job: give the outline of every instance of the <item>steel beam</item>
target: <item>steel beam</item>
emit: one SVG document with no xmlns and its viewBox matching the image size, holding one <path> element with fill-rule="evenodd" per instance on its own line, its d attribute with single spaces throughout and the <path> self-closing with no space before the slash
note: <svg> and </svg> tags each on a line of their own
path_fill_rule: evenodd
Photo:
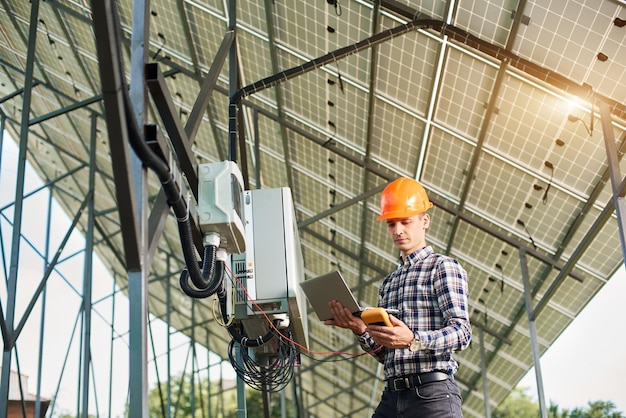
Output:
<svg viewBox="0 0 626 418">
<path fill-rule="evenodd" d="M 333 207 L 327 210 L 298 223 L 298 229 L 304 228 L 310 224 L 318 221 L 348 207 L 365 200 L 375 194 L 383 190 L 386 184 L 382 184 L 378 186 L 365 192 L 360 195 L 333 206 Z"/>
<path fill-rule="evenodd" d="M 24 88 L 20 88 L 15 91 L 14 92 L 0 98 L 0 104 L 24 93 Z M 32 87 L 38 86 L 39 82 L 37 81 L 32 82 Z"/>
<path fill-rule="evenodd" d="M 600 102 L 599 105 L 604 140 L 610 174 L 613 195 L 612 199 L 614 203 L 617 220 L 622 251 L 622 258 L 626 261 L 626 203 L 624 200 L 624 192 L 621 188 L 622 178 L 617 150 L 616 151 L 615 138 L 611 118 L 611 113 L 608 105 L 604 102 Z"/>
<path fill-rule="evenodd" d="M 41 297 L 41 307 L 39 337 L 40 344 L 38 352 L 37 382 L 35 411 L 34 417 L 40 417 L 42 404 L 41 399 L 41 390 L 43 370 L 43 360 L 44 354 L 43 341 L 45 341 L 47 296 L 45 289 Z M 48 198 L 46 222 L 46 230 L 45 247 L 43 256 L 45 261 L 44 268 L 44 273 L 48 266 L 48 264 L 50 249 L 51 226 L 53 195 L 52 193 L 48 193 Z"/>
<path fill-rule="evenodd" d="M 147 169 L 133 152 L 128 165 L 131 170 L 133 183 L 133 193 L 137 203 L 136 212 L 128 214 L 134 218 L 139 231 L 136 246 L 139 250 L 139 265 L 134 268 L 128 268 L 129 302 L 129 406 L 128 410 L 131 417 L 148 418 L 148 379 L 147 375 L 148 357 L 148 335 L 148 283 L 147 276 L 150 269 L 147 258 L 147 199 L 148 195 L 147 178 Z M 132 113 L 126 115 L 140 130 L 146 123 L 147 98 L 145 68 L 148 55 L 150 7 L 150 0 L 133 0 L 132 21 L 129 97 Z"/>
<path fill-rule="evenodd" d="M 189 138 L 176 111 L 164 77 L 157 63 L 150 63 L 145 65 L 146 82 L 152 97 L 171 142 L 182 170 L 187 178 L 189 186 L 197 202 L 198 194 L 198 178 L 196 170 L 197 162 L 195 157 L 191 148 L 192 142 Z"/>
<path fill-rule="evenodd" d="M 530 337 L 530 341 L 537 387 L 537 391 L 540 413 L 541 418 L 547 418 L 547 413 L 541 368 L 541 363 L 540 359 L 541 355 L 539 345 L 535 319 L 533 313 L 532 291 L 529 276 L 526 255 L 524 250 L 520 248 L 519 253 L 522 279 L 524 286 L 524 298 L 528 320 Z"/>
<path fill-rule="evenodd" d="M 93 21 L 100 71 L 104 104 L 107 117 L 107 125 L 111 154 L 111 162 L 116 184 L 115 191 L 119 212 L 124 247 L 125 263 L 127 269 L 137 270 L 141 268 L 141 256 L 138 244 L 140 235 L 139 225 L 134 217 L 138 212 L 138 204 L 134 191 L 133 174 L 130 169 L 131 165 L 131 152 L 129 144 L 129 137 L 131 126 L 127 118 L 126 100 L 124 96 L 126 92 L 120 47 L 118 25 L 116 20 L 117 14 L 114 1 L 110 0 L 92 0 Z M 134 135 L 140 135 L 139 131 L 134 133 Z"/>
<path fill-rule="evenodd" d="M 567 275 L 570 274 L 575 265 L 598 234 L 603 226 L 611 219 L 615 206 L 616 199 L 612 198 L 601 212 L 573 252 L 567 262 L 562 268 L 559 273 L 534 309 L 533 316 L 536 317 L 546 306 L 550 299 L 560 286 Z M 623 195 L 626 191 L 626 179 L 618 186 L 619 194 Z"/>
<path fill-rule="evenodd" d="M 82 328 L 82 362 L 81 381 L 80 388 L 82 389 L 81 410 L 81 418 L 87 418 L 89 410 L 90 377 L 91 355 L 92 301 L 93 263 L 94 239 L 95 205 L 95 198 L 94 194 L 95 188 L 96 162 L 97 115 L 92 113 L 91 118 L 90 164 L 89 173 L 89 188 L 87 208 L 87 225 L 85 237 L 85 248 L 84 250 L 85 258 L 83 266 L 83 309 L 82 313 L 83 317 Z"/>
<path fill-rule="evenodd" d="M 170 139 L 173 143 L 174 148 L 185 163 L 181 166 L 188 170 L 185 174 L 188 180 L 197 201 L 197 164 L 191 148 L 205 112 L 216 86 L 219 75 L 234 39 L 234 30 L 226 33 L 207 76 L 203 80 L 202 85 L 184 129 L 181 128 L 180 118 L 174 114 L 172 101 L 161 73 L 157 64 L 147 64 L 146 69 L 149 74 L 147 82 L 154 97 L 161 116 L 169 127 Z M 149 216 L 149 253 L 151 258 L 155 251 L 163 229 L 165 220 L 169 210 L 168 202 L 163 189 L 161 189 Z M 197 251 L 201 254 L 203 247 L 202 239 L 196 217 L 192 216 L 192 230 Z M 146 134 L 146 140 L 162 143 L 160 133 L 156 131 L 156 127 L 148 127 Z M 167 148 L 160 145 L 159 149 L 162 155 L 167 152 Z M 173 137 L 170 131 L 174 132 Z M 170 164 L 171 169 L 175 168 Z"/>
<path fill-rule="evenodd" d="M 185 130 L 187 137 L 192 143 L 195 142 L 195 136 L 202 121 L 202 116 L 206 110 L 218 80 L 218 78 L 235 38 L 235 34 L 234 30 L 228 30 L 225 34 L 207 75 L 203 81 L 200 90 L 185 126 Z"/>
<path fill-rule="evenodd" d="M 92 104 L 97 103 L 103 99 L 103 96 L 100 94 L 79 102 L 74 103 L 61 109 L 59 109 L 32 119 L 29 122 L 29 126 L 33 126 L 46 121 L 55 117 L 66 114 L 78 109 L 88 106 Z"/>
<path fill-rule="evenodd" d="M 33 76 L 35 61 L 36 41 L 40 0 L 31 0 L 31 6 L 25 75 L 25 82 L 23 98 L 22 112 L 15 196 L 15 204 L 9 275 L 7 282 L 7 304 L 6 311 L 1 319 L 3 323 L 2 327 L 4 344 L 2 362 L 2 369 L 0 377 L 0 418 L 6 418 L 8 413 L 9 385 L 12 366 L 12 354 L 14 347 L 14 325 L 16 305 L 16 297 L 18 274 L 18 268 L 20 253 L 21 230 L 23 211 L 23 199 L 28 137 L 28 122 L 31 104 L 33 84 Z"/>
<path fill-rule="evenodd" d="M 481 376 L 482 376 L 483 390 L 484 403 L 485 411 L 485 418 L 491 418 L 491 412 L 489 390 L 488 385 L 489 381 L 487 373 L 487 364 L 485 352 L 485 345 L 483 329 L 481 327 L 477 327 L 478 331 L 480 352 Z"/>
</svg>

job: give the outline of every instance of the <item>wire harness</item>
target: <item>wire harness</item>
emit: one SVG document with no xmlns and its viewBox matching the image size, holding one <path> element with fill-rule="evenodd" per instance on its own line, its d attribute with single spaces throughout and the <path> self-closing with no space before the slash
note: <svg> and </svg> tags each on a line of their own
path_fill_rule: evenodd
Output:
<svg viewBox="0 0 626 418">
<path fill-rule="evenodd" d="M 289 330 L 287 336 L 284 336 L 280 333 L 272 330 L 272 334 L 276 338 L 271 342 L 276 344 L 276 352 L 270 356 L 261 356 L 258 360 L 251 354 L 251 350 L 245 345 L 233 339 L 229 344 L 229 360 L 238 377 L 242 379 L 248 386 L 259 391 L 270 392 L 278 392 L 285 388 L 293 377 L 295 365 L 299 364 L 299 359 L 298 352 L 295 345 L 292 341 L 292 336 Z M 262 364 L 261 360 L 265 360 Z"/>
</svg>

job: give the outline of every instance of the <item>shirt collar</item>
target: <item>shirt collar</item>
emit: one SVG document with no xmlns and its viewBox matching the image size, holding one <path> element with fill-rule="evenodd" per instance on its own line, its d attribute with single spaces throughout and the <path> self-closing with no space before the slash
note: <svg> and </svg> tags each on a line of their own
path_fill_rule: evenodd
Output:
<svg viewBox="0 0 626 418">
<path fill-rule="evenodd" d="M 427 245 L 427 246 L 421 248 L 412 253 L 405 257 L 401 255 L 399 258 L 399 265 L 413 265 L 423 260 L 433 253 L 434 251 L 431 246 Z"/>
</svg>

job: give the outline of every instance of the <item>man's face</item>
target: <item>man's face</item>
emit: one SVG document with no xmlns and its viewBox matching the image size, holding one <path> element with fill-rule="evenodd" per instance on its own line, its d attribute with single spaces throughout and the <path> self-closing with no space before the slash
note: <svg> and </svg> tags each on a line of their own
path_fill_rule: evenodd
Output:
<svg viewBox="0 0 626 418">
<path fill-rule="evenodd" d="M 397 248 L 401 251 L 403 256 L 409 255 L 417 250 L 426 246 L 425 231 L 428 227 L 430 222 L 430 217 L 426 212 L 409 217 L 403 218 L 394 218 L 386 220 L 388 232 Z"/>
</svg>

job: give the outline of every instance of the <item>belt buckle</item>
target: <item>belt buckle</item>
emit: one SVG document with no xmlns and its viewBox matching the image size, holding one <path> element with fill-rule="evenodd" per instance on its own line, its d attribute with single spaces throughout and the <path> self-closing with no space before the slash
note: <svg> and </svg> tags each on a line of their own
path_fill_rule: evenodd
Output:
<svg viewBox="0 0 626 418">
<path fill-rule="evenodd" d="M 394 391 L 399 391 L 408 389 L 410 386 L 410 382 L 409 378 L 406 377 L 404 378 L 395 379 L 391 382 L 393 382 L 393 387 Z M 403 383 L 400 386 L 399 383 Z"/>
</svg>

